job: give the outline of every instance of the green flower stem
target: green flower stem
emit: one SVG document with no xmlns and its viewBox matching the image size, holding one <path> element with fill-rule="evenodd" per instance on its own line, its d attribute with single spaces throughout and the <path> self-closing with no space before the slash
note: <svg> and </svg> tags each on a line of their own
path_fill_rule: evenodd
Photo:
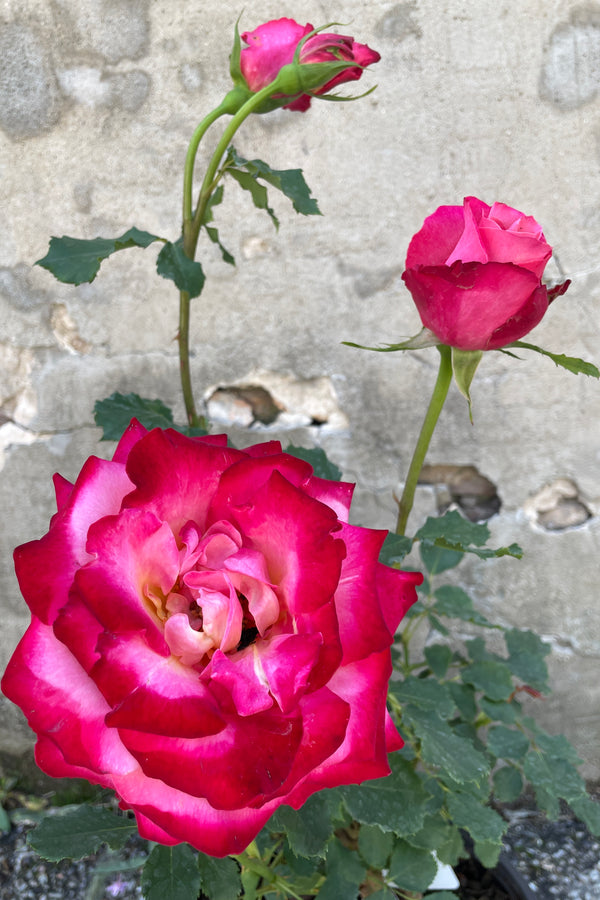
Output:
<svg viewBox="0 0 600 900">
<path fill-rule="evenodd" d="M 399 511 L 396 529 L 396 534 L 404 536 L 408 518 L 412 509 L 415 491 L 428 448 L 437 422 L 447 396 L 452 378 L 451 348 L 445 345 L 436 345 L 440 355 L 440 364 L 437 378 L 429 405 L 412 458 L 401 498 L 399 502 Z"/>
<path fill-rule="evenodd" d="M 236 132 L 245 119 L 266 100 L 276 93 L 277 79 L 249 98 L 232 117 L 224 131 L 212 157 L 204 177 L 200 191 L 198 202 L 188 236 L 184 235 L 184 241 L 187 237 L 194 250 L 197 243 L 199 232 L 202 225 L 207 204 L 213 191 L 219 181 L 218 170 L 219 164 Z"/>
<path fill-rule="evenodd" d="M 200 142 L 211 124 L 228 111 L 225 103 L 222 103 L 204 118 L 197 128 L 192 136 L 187 152 L 184 169 L 183 200 L 183 219 L 184 223 L 192 220 L 193 214 L 192 208 L 193 174 L 196 156 Z"/>
<path fill-rule="evenodd" d="M 200 123 L 191 139 L 187 153 L 184 172 L 183 223 L 183 244 L 184 252 L 190 259 L 194 259 L 201 227 L 203 223 L 207 205 L 211 195 L 219 181 L 218 169 L 222 158 L 235 133 L 245 119 L 266 99 L 276 92 L 275 81 L 250 97 L 232 117 L 221 138 L 212 156 L 203 180 L 195 213 L 192 216 L 192 194 L 193 172 L 196 155 L 201 139 L 212 123 L 222 115 L 230 112 L 227 98 Z M 179 351 L 181 385 L 188 423 L 192 427 L 206 428 L 207 424 L 205 418 L 198 415 L 195 404 L 191 379 L 189 342 L 190 326 L 190 295 L 185 291 L 180 291 L 178 343 Z"/>
</svg>

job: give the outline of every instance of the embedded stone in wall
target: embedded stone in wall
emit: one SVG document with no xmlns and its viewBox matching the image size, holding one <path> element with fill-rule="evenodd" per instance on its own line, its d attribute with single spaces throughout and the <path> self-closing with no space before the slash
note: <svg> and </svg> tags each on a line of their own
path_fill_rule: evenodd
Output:
<svg viewBox="0 0 600 900">
<path fill-rule="evenodd" d="M 377 37 L 393 41 L 397 43 L 411 36 L 418 38 L 422 37 L 422 31 L 414 17 L 417 11 L 417 0 L 408 0 L 392 7 L 381 19 L 376 28 Z"/>
<path fill-rule="evenodd" d="M 345 429 L 348 424 L 346 417 L 339 407 L 334 389 L 329 378 L 324 376 L 308 379 L 298 379 L 291 376 L 258 370 L 251 373 L 245 378 L 230 385 L 219 385 L 209 390 L 204 396 L 210 420 L 219 424 L 245 427 L 264 428 L 273 425 L 279 428 L 290 428 L 315 426 L 336 430 Z"/>
<path fill-rule="evenodd" d="M 73 29 L 77 34 L 76 50 L 89 54 L 90 49 L 100 54 L 109 64 L 115 64 L 124 59 L 139 59 L 147 53 L 149 44 L 150 28 L 148 12 L 149 0 L 78 0 L 77 4 L 67 3 L 63 0 L 55 0 L 57 11 L 62 5 L 61 16 L 73 16 L 74 28 L 70 30 L 69 37 L 73 41 Z M 63 50 L 66 59 L 67 46 Z"/>
<path fill-rule="evenodd" d="M 57 75 L 61 89 L 65 95 L 76 102 L 86 106 L 95 107 L 101 106 L 124 109 L 129 112 L 134 112 L 142 106 L 148 95 L 150 88 L 150 77 L 142 70 L 132 70 L 127 72 L 110 74 L 93 67 L 80 66 L 59 71 Z"/>
<path fill-rule="evenodd" d="M 524 504 L 524 510 L 529 519 L 535 524 L 549 531 L 557 531 L 575 527 L 583 524 L 593 515 L 580 495 L 578 487 L 572 479 L 560 478 L 544 487 Z"/>
<path fill-rule="evenodd" d="M 55 304 L 52 310 L 51 317 L 51 324 L 54 335 L 59 345 L 71 353 L 76 354 L 81 354 L 89 352 L 93 346 L 80 337 L 75 324 L 64 304 Z"/>
<path fill-rule="evenodd" d="M 203 86 L 204 82 L 204 78 L 201 66 L 197 63 L 193 62 L 185 62 L 179 68 L 178 73 L 178 77 L 183 90 L 189 93 L 199 91 Z"/>
<path fill-rule="evenodd" d="M 501 507 L 501 501 L 497 493 L 496 486 L 472 465 L 443 465 L 424 465 L 419 478 L 419 483 L 433 485 L 437 487 L 436 500 L 439 514 L 442 514 L 455 503 L 470 521 L 484 521 L 496 514 Z"/>
<path fill-rule="evenodd" d="M 23 24 L 13 23 L 0 28 L 0 126 L 6 134 L 15 139 L 32 137 L 49 129 L 58 121 L 61 111 L 61 100 L 52 68 L 50 56 L 44 44 L 33 29 Z"/>
<path fill-rule="evenodd" d="M 555 28 L 545 51 L 539 90 L 541 98 L 549 101 L 563 109 L 573 109 L 591 101 L 596 97 L 600 88 L 600 6 L 596 4 L 586 4 L 575 8 L 569 17 L 569 21 L 561 23 Z"/>
</svg>

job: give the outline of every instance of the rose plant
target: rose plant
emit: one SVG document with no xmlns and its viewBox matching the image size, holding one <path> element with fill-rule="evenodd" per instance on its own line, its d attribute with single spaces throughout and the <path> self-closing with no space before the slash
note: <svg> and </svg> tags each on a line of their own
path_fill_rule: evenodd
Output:
<svg viewBox="0 0 600 900">
<path fill-rule="evenodd" d="M 406 900 L 437 884 L 438 865 L 454 865 L 465 853 L 465 830 L 485 864 L 495 865 L 506 825 L 489 801 L 517 799 L 525 780 L 534 786 L 541 807 L 556 816 L 560 797 L 600 834 L 599 808 L 588 799 L 571 745 L 538 729 L 517 698 L 547 691 L 544 642 L 516 628 L 504 632 L 506 654 L 490 651 L 481 637 L 451 643 L 450 620 L 475 628 L 493 628 L 460 587 L 436 582 L 468 553 L 483 558 L 522 555 L 518 546 L 489 548 L 487 526 L 466 521 L 455 511 L 427 520 L 412 538 L 405 533 L 425 455 L 453 378 L 466 396 L 484 351 L 534 349 L 570 370 L 598 377 L 596 366 L 521 342 L 568 283 L 550 289 L 541 281 L 551 250 L 537 221 L 498 201 L 490 206 L 473 197 L 434 212 L 410 242 L 404 277 L 425 327 L 417 337 L 376 350 L 438 349 L 440 369 L 406 477 L 394 534 L 349 525 L 352 488 L 320 450 L 282 449 L 276 441 L 235 449 L 196 408 L 191 376 L 189 342 L 190 302 L 204 291 L 205 274 L 196 254 L 200 236 L 208 237 L 228 264 L 235 264 L 213 221 L 227 183 L 235 182 L 278 225 L 266 187 L 282 191 L 300 214 L 320 212 L 300 170 L 275 170 L 260 159 L 244 160 L 230 143 L 246 117 L 281 107 L 302 111 L 339 84 L 358 79 L 380 54 L 348 37 L 282 18 L 235 35 L 229 66 L 234 86 L 194 130 L 184 165 L 182 233 L 173 241 L 134 227 L 115 239 L 52 238 L 42 265 L 64 283 L 92 282 L 103 260 L 121 249 L 161 244 L 156 270 L 179 290 L 178 351 L 187 425 L 178 427 L 162 402 L 119 393 L 95 404 L 95 417 L 105 439 L 118 441 L 112 460 L 90 457 L 73 484 L 56 475 L 57 510 L 44 537 L 16 548 L 14 565 L 32 620 L 3 677 L 2 691 L 23 709 L 37 737 L 36 760 L 52 776 L 77 776 L 115 791 L 120 808 L 74 808 L 44 819 L 28 840 L 46 859 L 85 856 L 105 842 L 115 850 L 136 830 L 155 844 L 143 869 L 142 886 L 146 900 L 164 898 L 167 883 L 173 900 L 262 900 L 265 896 Z M 214 122 L 230 115 L 208 162 L 194 203 L 194 174 L 200 143 Z M 413 549 L 426 576 L 399 568 Z M 415 654 L 415 633 L 425 648 Z"/>
<path fill-rule="evenodd" d="M 420 575 L 391 569 L 376 561 L 386 533 L 348 525 L 352 485 L 313 477 L 310 464 L 282 452 L 275 441 L 235 451 L 223 436 L 189 438 L 171 430 L 147 430 L 134 420 L 122 438 L 111 461 L 90 458 L 74 484 L 56 479 L 58 510 L 46 535 L 15 550 L 15 563 L 21 589 L 32 611 L 32 622 L 3 676 L 2 691 L 22 708 L 38 738 L 36 758 L 41 769 L 54 776 L 81 776 L 117 791 L 122 807 L 134 809 L 141 835 L 164 844 L 188 843 L 218 857 L 243 851 L 281 803 L 297 808 L 316 790 L 388 775 L 387 753 L 403 744 L 386 710 L 393 635 L 406 609 L 415 601 Z"/>
</svg>

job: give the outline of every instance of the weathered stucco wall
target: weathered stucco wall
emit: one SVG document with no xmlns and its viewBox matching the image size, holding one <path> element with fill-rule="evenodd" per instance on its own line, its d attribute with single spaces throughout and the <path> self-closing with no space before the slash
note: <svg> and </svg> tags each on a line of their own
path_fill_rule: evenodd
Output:
<svg viewBox="0 0 600 900">
<path fill-rule="evenodd" d="M 217 216 L 222 238 L 238 259 L 236 270 L 223 265 L 214 246 L 200 248 L 209 284 L 193 310 L 194 378 L 198 394 L 243 380 L 257 369 L 288 410 L 272 428 L 298 443 L 320 442 L 351 479 L 360 481 L 356 521 L 384 527 L 393 525 L 392 489 L 406 464 L 435 375 L 436 351 L 381 356 L 340 346 L 344 338 L 364 343 L 393 342 L 418 331 L 420 322 L 400 279 L 408 241 L 434 207 L 474 194 L 491 203 L 498 199 L 536 216 L 557 253 L 548 274 L 574 282 L 531 337 L 548 349 L 600 362 L 600 4 L 547 0 L 330 2 L 300 0 L 284 9 L 272 0 L 259 0 L 244 12 L 243 28 L 286 14 L 317 25 L 333 19 L 353 23 L 346 29 L 381 52 L 382 61 L 365 78 L 377 91 L 356 104 L 317 103 L 304 115 L 280 111 L 247 122 L 235 142 L 241 155 L 261 157 L 277 168 L 302 166 L 324 216 L 300 220 L 278 196 L 271 199 L 282 224 L 279 233 L 231 184 Z M 203 0 L 4 0 L 0 13 L 0 175 L 6 204 L 0 247 L 0 450 L 2 627 L 0 669 L 4 667 L 28 620 L 12 571 L 11 548 L 44 532 L 53 509 L 50 477 L 55 470 L 72 479 L 89 453 L 111 454 L 93 423 L 93 401 L 118 390 L 162 397 L 183 419 L 176 354 L 177 298 L 170 284 L 153 273 L 154 249 L 125 251 L 107 262 L 95 283 L 77 288 L 59 284 L 32 262 L 45 254 L 49 235 L 116 236 L 132 225 L 175 238 L 178 234 L 182 165 L 191 130 L 228 90 L 228 60 L 235 9 Z M 490 522 L 496 541 L 521 543 L 526 559 L 469 565 L 464 571 L 485 612 L 506 623 L 532 627 L 551 641 L 554 696 L 537 710 L 549 729 L 567 732 L 587 761 L 587 775 L 600 775 L 600 607 L 597 587 L 600 546 L 600 388 L 597 382 L 559 370 L 549 360 L 486 355 L 473 386 L 475 425 L 470 427 L 464 400 L 453 390 L 429 455 L 429 462 L 473 464 L 495 483 L 503 508 Z M 532 496 L 559 479 L 571 479 L 590 517 L 574 527 L 552 531 L 527 514 Z M 3 700 L 0 747 L 14 751 L 32 742 L 20 714 Z M 419 513 L 436 508 L 433 489 L 421 489 Z M 236 440 L 248 443 L 266 434 L 236 430 Z M 240 422 L 250 419 L 242 402 Z"/>
</svg>

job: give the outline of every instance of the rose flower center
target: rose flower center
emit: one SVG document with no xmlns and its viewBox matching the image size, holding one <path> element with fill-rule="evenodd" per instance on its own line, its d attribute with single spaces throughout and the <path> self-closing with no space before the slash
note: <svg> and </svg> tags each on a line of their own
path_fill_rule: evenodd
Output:
<svg viewBox="0 0 600 900">
<path fill-rule="evenodd" d="M 148 587 L 145 595 L 151 610 L 163 625 L 165 639 L 172 653 L 185 665 L 207 664 L 216 650 L 231 654 L 250 645 L 276 622 L 279 616 L 279 603 L 274 589 L 269 580 L 265 560 L 261 553 L 244 547 L 239 531 L 228 521 L 214 523 L 203 535 L 195 523 L 189 521 L 181 530 L 178 542 L 180 549 L 179 574 L 171 590 L 166 596 L 159 590 Z"/>
</svg>

